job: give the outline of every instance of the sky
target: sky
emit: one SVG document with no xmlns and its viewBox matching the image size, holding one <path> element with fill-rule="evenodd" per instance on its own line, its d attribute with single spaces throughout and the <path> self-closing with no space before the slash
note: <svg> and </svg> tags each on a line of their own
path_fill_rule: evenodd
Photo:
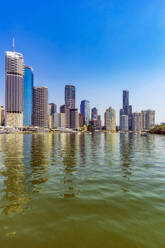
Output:
<svg viewBox="0 0 165 248">
<path fill-rule="evenodd" d="M 133 111 L 140 111 L 143 109 L 156 109 L 156 123 L 165 122 L 165 4 L 165 0 L 71 0 L 47 0 L 9 1 L 1 1 L 0 10 L 0 104 L 4 104 L 5 98 L 5 51 L 12 49 L 12 38 L 15 37 L 15 51 L 23 53 L 25 65 L 31 66 L 34 71 L 34 84 L 37 86 L 48 86 L 49 92 L 49 102 L 54 102 L 59 106 L 64 103 L 64 88 L 65 84 L 72 84 L 76 86 L 76 105 L 79 109 L 80 102 L 85 99 L 89 100 L 91 107 L 96 106 L 102 116 L 106 108 L 111 106 L 115 108 L 118 120 L 119 110 L 122 106 L 122 90 L 130 90 L 130 103 L 133 107 Z"/>
</svg>

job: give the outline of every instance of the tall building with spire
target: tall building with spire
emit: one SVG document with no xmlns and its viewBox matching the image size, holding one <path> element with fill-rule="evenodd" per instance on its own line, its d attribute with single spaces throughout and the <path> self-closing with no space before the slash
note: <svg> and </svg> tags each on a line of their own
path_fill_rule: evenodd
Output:
<svg viewBox="0 0 165 248">
<path fill-rule="evenodd" d="M 13 40 L 13 46 L 12 51 L 7 51 L 5 57 L 5 98 L 6 118 L 6 126 L 15 127 L 19 127 L 20 129 L 23 125 L 23 86 L 24 68 L 24 64 L 23 55 L 20 53 L 15 52 L 14 45 L 14 38 Z"/>
</svg>

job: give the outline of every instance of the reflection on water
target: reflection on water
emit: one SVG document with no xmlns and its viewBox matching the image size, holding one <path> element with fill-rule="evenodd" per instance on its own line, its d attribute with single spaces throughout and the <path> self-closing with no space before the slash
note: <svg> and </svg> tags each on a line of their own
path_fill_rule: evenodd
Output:
<svg viewBox="0 0 165 248">
<path fill-rule="evenodd" d="M 2 203 L 1 207 L 3 212 L 6 215 L 11 213 L 16 212 L 18 213 L 22 211 L 23 205 L 27 202 L 27 198 L 25 192 L 26 189 L 24 183 L 24 177 L 25 179 L 24 170 L 24 165 L 22 161 L 23 155 L 23 136 L 21 135 L 6 135 L 1 138 L 1 146 L 3 142 L 5 156 L 4 161 L 4 167 L 2 167 L 1 171 L 1 175 L 2 175 L 4 179 L 4 183 L 2 189 L 1 187 Z"/>
<path fill-rule="evenodd" d="M 165 159 L 164 155 L 165 137 L 150 135 L 146 137 L 131 133 L 122 134 L 98 133 L 92 134 L 40 134 L 26 135 L 18 134 L 0 135 L 0 219 L 1 223 L 0 234 L 0 243 L 4 248 L 8 240 L 8 247 L 18 247 L 20 243 L 25 247 L 88 247 L 120 247 L 125 248 L 140 247 L 163 248 L 165 243 L 164 232 L 165 226 L 163 220 L 165 216 L 164 211 Z"/>
</svg>

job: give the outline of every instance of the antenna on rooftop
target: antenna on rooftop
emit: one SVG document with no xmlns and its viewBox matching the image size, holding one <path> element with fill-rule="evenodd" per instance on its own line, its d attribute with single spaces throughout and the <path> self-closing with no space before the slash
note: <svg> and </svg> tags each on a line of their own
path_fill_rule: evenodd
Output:
<svg viewBox="0 0 165 248">
<path fill-rule="evenodd" d="M 15 50 L 15 40 L 13 36 L 12 49 L 13 53 Z"/>
</svg>

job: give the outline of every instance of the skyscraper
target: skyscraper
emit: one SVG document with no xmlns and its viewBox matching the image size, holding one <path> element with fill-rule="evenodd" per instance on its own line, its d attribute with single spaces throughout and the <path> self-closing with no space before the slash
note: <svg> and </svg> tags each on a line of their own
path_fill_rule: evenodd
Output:
<svg viewBox="0 0 165 248">
<path fill-rule="evenodd" d="M 79 114 L 79 127 L 83 127 L 84 123 L 83 115 L 80 113 Z"/>
<path fill-rule="evenodd" d="M 129 106 L 129 91 L 124 90 L 123 93 L 123 109 L 128 106 Z"/>
<path fill-rule="evenodd" d="M 149 130 L 155 126 L 155 111 L 153 110 L 143 110 L 142 113 L 142 129 L 145 130 Z"/>
<path fill-rule="evenodd" d="M 79 127 L 79 120 L 78 109 L 70 109 L 70 128 L 74 129 L 78 129 Z"/>
<path fill-rule="evenodd" d="M 132 107 L 133 106 L 129 105 L 129 91 L 124 90 L 123 93 L 123 107 L 120 111 L 120 116 L 123 115 L 127 115 L 128 117 L 128 126 L 129 130 L 132 130 Z"/>
<path fill-rule="evenodd" d="M 54 103 L 49 103 L 49 115 L 52 115 L 57 112 L 57 105 Z"/>
<path fill-rule="evenodd" d="M 116 131 L 116 114 L 115 110 L 111 107 L 107 109 L 105 113 L 105 126 L 106 130 L 111 131 Z"/>
<path fill-rule="evenodd" d="M 65 124 L 66 128 L 70 128 L 70 108 L 67 107 L 65 103 L 64 105 L 60 106 L 60 113 L 65 113 L 65 117 L 66 125 Z"/>
<path fill-rule="evenodd" d="M 135 131 L 141 131 L 142 129 L 142 114 L 137 112 L 136 112 L 132 114 L 132 130 Z"/>
<path fill-rule="evenodd" d="M 33 122 L 33 71 L 31 67 L 27 66 L 25 66 L 24 69 L 24 73 L 23 90 L 23 124 L 25 126 L 31 126 Z"/>
<path fill-rule="evenodd" d="M 128 115 L 120 115 L 120 130 L 123 131 L 128 131 Z"/>
<path fill-rule="evenodd" d="M 85 100 L 81 101 L 80 107 L 80 111 L 83 116 L 84 120 L 84 124 L 87 125 L 89 124 L 90 118 L 90 102 L 88 100 Z"/>
<path fill-rule="evenodd" d="M 72 109 L 70 108 L 75 108 L 75 86 L 71 85 L 66 85 L 65 88 L 65 103 L 66 107 Z"/>
<path fill-rule="evenodd" d="M 54 103 L 50 103 L 48 106 L 48 124 L 49 128 L 53 128 L 54 126 L 54 115 L 57 111 L 57 105 Z"/>
<path fill-rule="evenodd" d="M 34 87 L 33 94 L 33 125 L 36 126 L 44 127 L 48 127 L 48 88 L 46 87 Z"/>
<path fill-rule="evenodd" d="M 5 61 L 5 79 L 6 83 L 5 92 L 5 99 L 6 119 L 6 126 L 18 127 L 22 127 L 23 125 L 23 84 L 24 70 L 24 66 L 23 55 L 14 51 L 14 45 L 12 51 L 8 51 L 6 52 Z"/>
<path fill-rule="evenodd" d="M 98 115 L 98 111 L 96 107 L 95 107 L 91 109 L 91 120 L 97 120 Z"/>
</svg>

